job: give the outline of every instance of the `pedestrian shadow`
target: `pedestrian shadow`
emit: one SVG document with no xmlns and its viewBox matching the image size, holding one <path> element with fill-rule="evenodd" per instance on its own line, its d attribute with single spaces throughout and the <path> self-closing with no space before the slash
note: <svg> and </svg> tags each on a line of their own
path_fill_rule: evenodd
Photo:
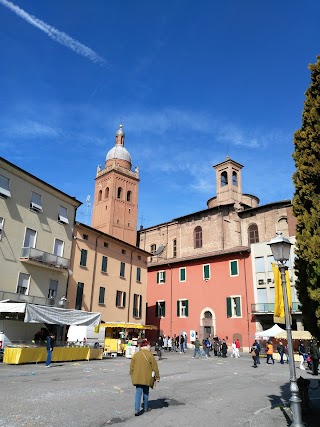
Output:
<svg viewBox="0 0 320 427">
<path fill-rule="evenodd" d="M 271 409 L 274 409 L 279 408 L 282 414 L 284 419 L 286 420 L 287 426 L 290 426 L 292 424 L 292 420 L 288 413 L 290 405 L 289 399 L 290 397 L 290 385 L 288 384 L 283 385 L 285 386 L 281 386 L 281 394 L 280 396 L 276 395 L 269 395 L 268 397 L 270 401 L 271 407 Z"/>
<path fill-rule="evenodd" d="M 148 405 L 149 408 L 152 409 L 157 409 L 166 408 L 170 406 L 176 406 L 185 405 L 185 403 L 180 402 L 174 399 L 158 398 L 160 399 L 153 400 L 149 400 Z"/>
</svg>

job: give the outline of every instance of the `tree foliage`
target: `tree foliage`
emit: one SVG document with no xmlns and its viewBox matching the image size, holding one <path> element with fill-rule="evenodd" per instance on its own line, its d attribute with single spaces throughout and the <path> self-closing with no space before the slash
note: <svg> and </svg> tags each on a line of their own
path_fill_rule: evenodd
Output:
<svg viewBox="0 0 320 427">
<path fill-rule="evenodd" d="M 293 211 L 297 221 L 296 237 L 297 255 L 295 266 L 297 281 L 296 285 L 300 302 L 301 302 L 305 328 L 309 330 L 314 336 L 320 339 L 320 55 L 316 63 L 308 66 L 311 73 L 311 85 L 305 93 L 306 97 L 302 117 L 302 127 L 294 134 L 294 142 L 295 150 L 293 154 L 296 170 L 293 176 L 293 180 L 295 187 L 295 192 L 293 200 Z"/>
</svg>

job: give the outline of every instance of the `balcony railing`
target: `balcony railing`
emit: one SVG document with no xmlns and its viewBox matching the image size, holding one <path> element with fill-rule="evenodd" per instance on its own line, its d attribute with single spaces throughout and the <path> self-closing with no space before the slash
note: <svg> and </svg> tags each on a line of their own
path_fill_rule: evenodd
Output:
<svg viewBox="0 0 320 427">
<path fill-rule="evenodd" d="M 58 268 L 68 269 L 69 267 L 70 260 L 53 254 L 49 253 L 33 248 L 27 247 L 22 247 L 21 253 L 20 260 L 26 261 L 33 261 L 40 264 L 42 263 L 45 266 L 53 267 Z"/>
<path fill-rule="evenodd" d="M 60 308 L 67 308 L 68 303 L 65 299 L 61 299 L 49 298 L 34 296 L 30 295 L 26 295 L 22 293 L 15 293 L 3 291 L 0 291 L 0 301 L 6 301 L 6 300 L 23 302 L 35 304 L 42 305 L 56 306 Z"/>
<path fill-rule="evenodd" d="M 274 312 L 274 303 L 260 303 L 256 304 L 252 304 L 251 306 L 251 310 L 252 314 L 269 314 L 267 313 L 273 314 Z M 301 313 L 300 303 L 298 302 L 293 302 L 292 305 L 292 313 Z"/>
</svg>

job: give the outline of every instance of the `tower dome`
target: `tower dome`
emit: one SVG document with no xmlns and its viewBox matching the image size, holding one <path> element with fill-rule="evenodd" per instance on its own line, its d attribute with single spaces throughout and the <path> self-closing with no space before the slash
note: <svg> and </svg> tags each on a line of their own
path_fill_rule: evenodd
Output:
<svg viewBox="0 0 320 427">
<path fill-rule="evenodd" d="M 121 123 L 115 135 L 116 137 L 116 142 L 114 147 L 108 152 L 106 158 L 106 162 L 109 163 L 114 160 L 114 159 L 119 160 L 119 164 L 124 167 L 127 168 L 131 169 L 132 162 L 130 153 L 127 150 L 124 146 L 124 141 L 125 135 L 122 124 Z"/>
</svg>

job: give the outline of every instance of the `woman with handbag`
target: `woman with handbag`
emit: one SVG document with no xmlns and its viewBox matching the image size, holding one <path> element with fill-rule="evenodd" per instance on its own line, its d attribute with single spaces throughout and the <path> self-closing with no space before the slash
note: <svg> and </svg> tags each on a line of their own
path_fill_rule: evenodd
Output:
<svg viewBox="0 0 320 427">
<path fill-rule="evenodd" d="M 140 351 L 133 354 L 130 366 L 130 373 L 132 384 L 136 387 L 135 402 L 135 416 L 138 416 L 145 412 L 151 411 L 148 406 L 149 390 L 150 387 L 154 387 L 156 381 L 160 381 L 159 369 L 156 361 L 150 350 L 150 343 L 145 339 L 140 346 Z M 140 411 L 140 409 L 142 394 L 143 396 L 143 411 Z"/>
</svg>

